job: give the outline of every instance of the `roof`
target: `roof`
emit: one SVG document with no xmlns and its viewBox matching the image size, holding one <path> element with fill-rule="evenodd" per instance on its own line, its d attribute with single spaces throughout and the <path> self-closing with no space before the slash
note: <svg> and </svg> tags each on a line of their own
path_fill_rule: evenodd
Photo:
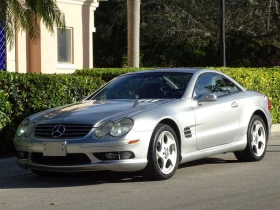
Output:
<svg viewBox="0 0 280 210">
<path fill-rule="evenodd" d="M 127 74 L 139 74 L 144 73 L 161 72 L 181 72 L 190 73 L 194 73 L 201 72 L 199 73 L 206 72 L 218 72 L 216 71 L 211 69 L 207 69 L 191 68 L 159 68 L 159 69 L 143 70 L 145 71 L 131 72 Z"/>
</svg>

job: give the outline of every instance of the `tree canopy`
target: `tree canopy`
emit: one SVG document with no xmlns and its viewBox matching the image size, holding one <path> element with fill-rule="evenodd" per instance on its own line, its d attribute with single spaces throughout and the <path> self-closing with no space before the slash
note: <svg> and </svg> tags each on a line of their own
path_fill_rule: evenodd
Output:
<svg viewBox="0 0 280 210">
<path fill-rule="evenodd" d="M 143 66 L 220 66 L 220 0 L 142 0 L 141 7 L 141 62 Z M 280 53 L 280 12 L 280 0 L 226 0 L 226 33 L 227 63 L 231 66 L 271 66 L 280 65 L 279 61 Z M 125 64 L 126 60 L 126 35 L 127 31 L 126 20 L 126 6 L 125 2 L 115 2 L 111 1 L 100 4 L 100 8 L 96 11 L 96 22 L 97 32 L 95 35 L 95 63 L 97 67 L 121 66 Z"/>
<path fill-rule="evenodd" d="M 50 32 L 54 32 L 54 23 L 59 27 L 65 27 L 65 20 L 64 15 L 58 7 L 55 0 L 0 0 L 0 22 L 1 26 L 5 29 L 7 41 L 9 43 L 13 43 L 13 39 L 16 31 L 22 30 L 28 33 L 30 38 L 33 40 L 40 38 L 40 32 L 39 21 L 43 21 L 44 24 Z"/>
</svg>

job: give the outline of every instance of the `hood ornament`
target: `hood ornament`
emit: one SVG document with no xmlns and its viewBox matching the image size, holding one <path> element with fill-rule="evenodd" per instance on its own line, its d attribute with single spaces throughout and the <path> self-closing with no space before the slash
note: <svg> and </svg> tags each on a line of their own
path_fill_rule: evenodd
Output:
<svg viewBox="0 0 280 210">
<path fill-rule="evenodd" d="M 52 135 L 54 138 L 58 138 L 62 136 L 63 135 L 65 131 L 65 127 L 62 125 L 59 125 L 55 126 L 52 130 Z"/>
</svg>

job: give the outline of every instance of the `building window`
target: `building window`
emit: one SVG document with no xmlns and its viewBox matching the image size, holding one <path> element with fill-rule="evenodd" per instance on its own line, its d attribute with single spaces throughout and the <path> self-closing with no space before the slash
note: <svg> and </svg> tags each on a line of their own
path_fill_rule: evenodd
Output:
<svg viewBox="0 0 280 210">
<path fill-rule="evenodd" d="M 64 30 L 60 28 L 58 28 L 57 36 L 57 40 L 58 44 L 57 45 L 58 59 L 58 63 L 73 63 L 73 41 L 72 28 L 67 28 Z"/>
</svg>

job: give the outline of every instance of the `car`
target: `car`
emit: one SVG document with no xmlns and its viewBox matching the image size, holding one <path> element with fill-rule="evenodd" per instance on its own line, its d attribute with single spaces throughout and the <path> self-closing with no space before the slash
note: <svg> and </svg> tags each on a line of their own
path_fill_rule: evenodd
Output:
<svg viewBox="0 0 280 210">
<path fill-rule="evenodd" d="M 233 153 L 239 161 L 259 161 L 263 159 L 266 153 L 267 143 L 271 133 L 272 120 L 270 112 L 271 105 L 268 97 L 262 93 L 247 90 L 233 79 L 219 71 L 206 69 L 176 68 L 172 69 L 160 69 L 135 72 L 122 75 L 114 79 L 80 102 L 43 111 L 26 118 L 19 126 L 13 141 L 17 154 L 17 162 L 22 168 L 31 169 L 36 175 L 44 176 L 62 172 L 98 171 L 102 170 L 122 172 L 138 172 L 148 178 L 155 180 L 166 180 L 173 176 L 179 164 L 223 153 Z"/>
</svg>

